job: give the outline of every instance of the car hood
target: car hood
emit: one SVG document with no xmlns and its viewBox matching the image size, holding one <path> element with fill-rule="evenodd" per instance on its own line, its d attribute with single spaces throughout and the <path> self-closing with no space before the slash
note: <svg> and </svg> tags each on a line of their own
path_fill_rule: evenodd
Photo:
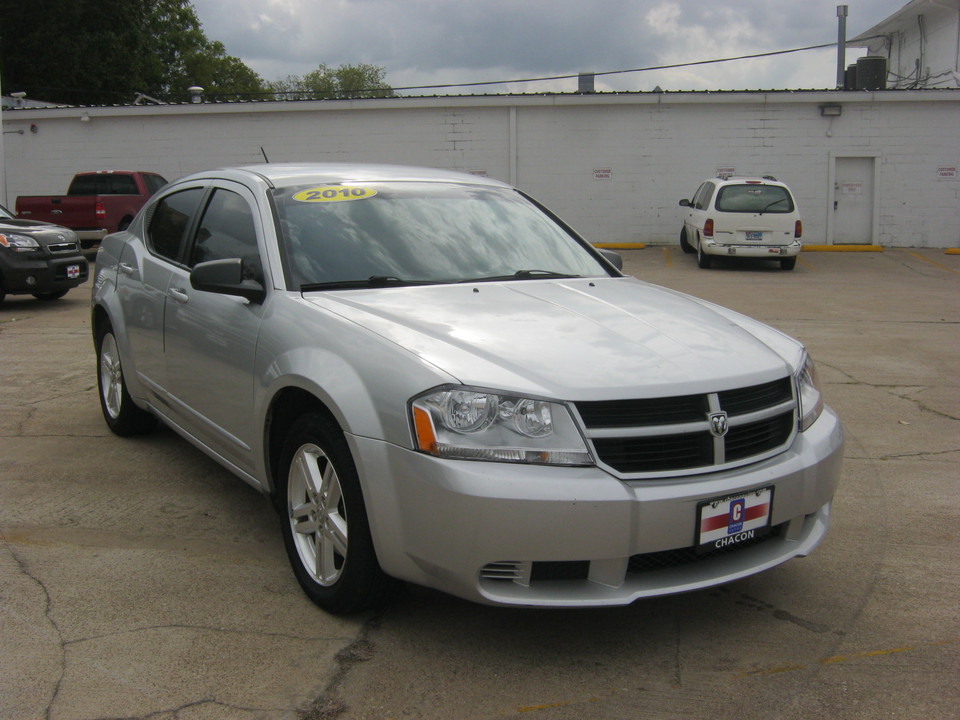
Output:
<svg viewBox="0 0 960 720">
<path fill-rule="evenodd" d="M 26 232 L 32 230 L 50 230 L 61 226 L 43 221 L 15 218 L 0 217 L 0 230 L 6 230 L 12 232 Z"/>
<path fill-rule="evenodd" d="M 688 296 L 627 277 L 604 279 L 543 280 L 309 293 L 305 298 L 420 357 L 460 383 L 573 400 L 647 397 L 716 391 L 774 380 L 790 374 L 800 361 L 803 349 L 796 341 L 756 321 Z"/>
</svg>

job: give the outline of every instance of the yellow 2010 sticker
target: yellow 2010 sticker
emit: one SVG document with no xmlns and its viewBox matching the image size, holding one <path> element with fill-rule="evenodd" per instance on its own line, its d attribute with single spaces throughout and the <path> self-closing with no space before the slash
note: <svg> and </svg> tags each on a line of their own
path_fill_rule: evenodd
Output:
<svg viewBox="0 0 960 720">
<path fill-rule="evenodd" d="M 375 196 L 378 192 L 372 188 L 356 186 L 322 186 L 300 191 L 293 195 L 293 200 L 300 202 L 341 202 L 365 199 Z"/>
</svg>

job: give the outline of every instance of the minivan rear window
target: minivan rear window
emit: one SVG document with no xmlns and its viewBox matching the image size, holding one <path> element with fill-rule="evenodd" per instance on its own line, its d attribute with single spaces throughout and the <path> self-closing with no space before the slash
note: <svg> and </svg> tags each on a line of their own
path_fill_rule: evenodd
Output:
<svg viewBox="0 0 960 720">
<path fill-rule="evenodd" d="M 755 213 L 789 213 L 794 211 L 794 205 L 793 200 L 788 190 L 781 186 L 757 184 L 738 184 L 721 187 L 715 205 L 717 211 L 724 212 Z"/>
</svg>

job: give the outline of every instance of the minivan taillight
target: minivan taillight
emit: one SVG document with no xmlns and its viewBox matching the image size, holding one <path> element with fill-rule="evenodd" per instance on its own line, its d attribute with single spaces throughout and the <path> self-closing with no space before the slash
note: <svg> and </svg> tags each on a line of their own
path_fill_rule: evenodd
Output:
<svg viewBox="0 0 960 720">
<path fill-rule="evenodd" d="M 802 236 L 802 220 L 797 220 L 795 224 L 795 238 L 800 239 Z"/>
<path fill-rule="evenodd" d="M 708 218 L 705 222 L 703 230 L 703 235 L 706 237 L 713 237 L 714 231 L 714 221 L 712 218 Z"/>
</svg>

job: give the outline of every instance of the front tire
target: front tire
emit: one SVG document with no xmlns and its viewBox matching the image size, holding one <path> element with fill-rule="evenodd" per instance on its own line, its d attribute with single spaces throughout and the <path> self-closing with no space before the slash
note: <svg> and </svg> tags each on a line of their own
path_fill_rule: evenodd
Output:
<svg viewBox="0 0 960 720">
<path fill-rule="evenodd" d="M 333 421 L 320 414 L 307 414 L 297 420 L 288 435 L 282 451 L 278 489 L 283 539 L 288 557 L 301 588 L 314 603 L 330 613 L 344 614 L 379 605 L 387 602 L 397 583 L 382 572 L 377 560 L 357 471 L 342 431 Z"/>
<path fill-rule="evenodd" d="M 98 365 L 98 385 L 101 408 L 105 421 L 113 433 L 120 436 L 130 436 L 144 433 L 154 428 L 155 420 L 152 415 L 134 404 L 126 386 L 117 343 L 112 328 L 108 323 L 98 332 L 96 345 Z"/>
<path fill-rule="evenodd" d="M 61 289 L 63 290 L 41 293 L 33 293 L 33 297 L 42 301 L 53 301 L 64 297 L 67 293 L 69 289 Z"/>
</svg>

